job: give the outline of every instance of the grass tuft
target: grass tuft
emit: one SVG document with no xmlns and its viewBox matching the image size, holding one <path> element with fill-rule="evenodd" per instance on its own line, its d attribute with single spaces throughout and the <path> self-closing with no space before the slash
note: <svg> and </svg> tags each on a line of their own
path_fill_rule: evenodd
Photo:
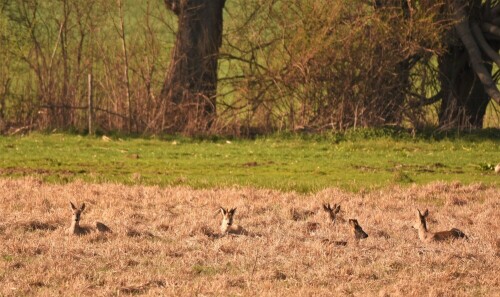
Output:
<svg viewBox="0 0 500 297">
<path fill-rule="evenodd" d="M 393 178 L 394 182 L 399 183 L 407 184 L 409 183 L 413 183 L 414 181 L 408 174 L 402 171 L 396 171 Z"/>
</svg>

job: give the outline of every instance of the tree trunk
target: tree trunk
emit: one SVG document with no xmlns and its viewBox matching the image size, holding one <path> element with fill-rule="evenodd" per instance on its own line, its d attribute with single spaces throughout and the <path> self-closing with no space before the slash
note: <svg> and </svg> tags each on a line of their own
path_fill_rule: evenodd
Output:
<svg viewBox="0 0 500 297">
<path fill-rule="evenodd" d="M 481 52 L 470 29 L 469 20 L 481 20 L 481 0 L 474 0 L 469 7 L 460 6 L 454 7 L 456 24 L 455 31 L 461 42 L 450 42 L 447 53 L 438 58 L 440 74 L 439 78 L 443 95 L 439 115 L 439 127 L 446 129 L 480 129 L 483 125 L 483 120 L 490 97 L 495 98 L 499 94 L 495 83 L 491 77 L 492 66 L 491 59 Z"/>
<path fill-rule="evenodd" d="M 469 64 L 467 53 L 461 45 L 456 45 L 449 48 L 449 52 L 438 59 L 440 74 L 441 89 L 443 95 L 439 114 L 439 127 L 447 129 L 457 128 L 460 129 L 478 129 L 482 128 L 485 112 L 490 99 L 479 79 Z M 492 67 L 490 63 L 486 65 L 487 70 L 491 72 Z"/>
<path fill-rule="evenodd" d="M 222 42 L 223 8 L 226 0 L 165 0 L 166 7 L 178 16 L 178 31 L 170 65 L 162 91 L 162 98 L 166 104 L 165 121 L 168 125 L 167 130 L 175 132 L 189 132 L 199 133 L 209 128 L 216 114 L 217 67 L 219 51 Z"/>
</svg>

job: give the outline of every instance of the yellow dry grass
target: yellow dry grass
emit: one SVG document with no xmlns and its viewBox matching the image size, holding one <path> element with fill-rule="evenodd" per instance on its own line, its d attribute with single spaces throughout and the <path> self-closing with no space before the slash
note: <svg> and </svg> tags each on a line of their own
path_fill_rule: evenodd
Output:
<svg viewBox="0 0 500 297">
<path fill-rule="evenodd" d="M 497 294 L 500 287 L 500 188 L 487 186 L 435 183 L 430 185 L 405 188 L 396 187 L 356 194 L 329 189 L 310 195 L 246 188 L 232 188 L 201 190 L 104 184 L 99 185 L 77 182 L 65 185 L 52 185 L 31 178 L 20 180 L 0 179 L 0 296 L 120 296 L 129 294 L 159 296 L 280 296 L 374 296 L 491 296 Z M 412 228 L 416 207 L 429 209 L 429 229 L 436 231 L 457 227 L 466 233 L 470 239 L 444 243 L 424 244 L 418 240 L 417 232 Z M 358 244 L 349 241 L 346 247 L 327 243 L 349 238 L 347 222 L 332 225 L 320 207 L 323 202 L 341 202 L 343 219 L 356 218 L 370 237 Z M 71 214 L 69 201 L 88 204 L 82 216 L 82 225 L 90 226 L 98 220 L 113 228 L 113 233 L 108 235 L 94 233 L 79 237 L 64 235 L 64 229 L 69 227 Z M 261 236 L 212 236 L 219 231 L 220 213 L 215 213 L 219 205 L 238 208 L 234 222 Z"/>
</svg>

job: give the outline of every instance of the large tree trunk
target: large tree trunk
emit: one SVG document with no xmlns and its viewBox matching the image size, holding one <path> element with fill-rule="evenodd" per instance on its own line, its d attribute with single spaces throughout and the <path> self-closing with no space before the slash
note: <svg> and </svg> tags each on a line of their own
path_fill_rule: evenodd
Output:
<svg viewBox="0 0 500 297">
<path fill-rule="evenodd" d="M 467 53 L 462 45 L 456 45 L 449 48 L 448 52 L 439 59 L 440 78 L 442 94 L 442 99 L 439 114 L 439 127 L 446 129 L 450 129 L 454 128 L 463 129 L 472 128 L 470 129 L 482 128 L 483 120 L 490 98 L 486 92 L 481 82 L 469 64 Z M 485 65 L 487 70 L 491 72 L 491 65 Z"/>
<path fill-rule="evenodd" d="M 165 113 L 166 118 L 164 122 L 167 126 L 161 127 L 169 131 L 199 133 L 209 128 L 216 114 L 217 69 L 219 50 L 222 42 L 223 12 L 225 0 L 165 0 L 166 7 L 178 16 L 178 31 L 176 37 L 176 42 L 172 54 L 171 64 L 162 90 L 162 97 L 166 102 L 167 109 Z"/>
<path fill-rule="evenodd" d="M 487 106 L 491 98 L 500 102 L 500 93 L 491 74 L 493 60 L 499 60 L 497 42 L 493 40 L 487 41 L 477 24 L 485 21 L 499 19 L 494 16 L 490 0 L 484 3 L 480 0 L 472 0 L 467 7 L 460 0 L 451 4 L 455 21 L 455 34 L 461 42 L 450 42 L 447 53 L 438 59 L 440 74 L 441 92 L 443 96 L 439 113 L 439 124 L 441 128 L 448 129 L 454 128 L 463 129 L 473 129 L 482 128 Z"/>
</svg>

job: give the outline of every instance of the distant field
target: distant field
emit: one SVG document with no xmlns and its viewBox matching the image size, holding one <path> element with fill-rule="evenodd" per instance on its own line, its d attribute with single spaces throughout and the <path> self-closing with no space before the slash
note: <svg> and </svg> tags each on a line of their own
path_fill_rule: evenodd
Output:
<svg viewBox="0 0 500 297">
<path fill-rule="evenodd" d="M 47 184 L 38 178 L 0 179 L 0 296 L 340 296 L 498 296 L 500 257 L 500 188 L 477 184 L 437 183 L 423 186 L 389 187 L 379 191 L 353 193 L 330 189 L 307 195 L 250 188 L 234 188 L 193 190 L 185 187 L 129 186 L 110 184 L 90 184 L 79 182 L 62 185 Z M 417 208 L 430 210 L 428 222 L 431 231 L 447 230 L 453 227 L 459 228 L 469 236 L 469 240 L 431 244 L 419 242 L 416 230 L 412 229 Z M 71 212 L 68 202 L 86 203 L 87 207 L 82 216 L 82 226 L 91 226 L 97 219 L 113 229 L 112 235 L 92 234 L 80 237 L 66 236 L 63 231 L 70 225 Z M 323 202 L 342 203 L 341 219 L 356 218 L 370 237 L 358 244 L 351 240 L 345 223 L 332 224 L 321 209 Z M 237 207 L 235 222 L 260 236 L 255 237 L 219 236 L 220 214 L 215 212 L 220 206 Z M 347 246 L 338 246 L 331 243 L 340 240 L 348 240 Z M 310 212 L 309 216 L 295 217 L 290 212 L 306 213 Z"/>
<path fill-rule="evenodd" d="M 498 185 L 500 180 L 493 172 L 493 166 L 500 162 L 500 139 L 494 131 L 486 137 L 465 135 L 461 138 L 445 138 L 438 140 L 431 137 L 418 137 L 414 139 L 408 134 L 387 134 L 382 131 L 368 130 L 342 135 L 320 136 L 281 136 L 265 137 L 254 140 L 231 140 L 221 139 L 203 140 L 179 138 L 163 139 L 138 139 L 113 137 L 106 141 L 101 137 L 88 137 L 65 134 L 53 134 L 49 135 L 35 134 L 19 137 L 0 137 L 0 176 L 7 177 L 33 176 L 48 182 L 64 183 L 79 180 L 95 183 L 112 182 L 132 184 L 170 186 L 179 185 L 201 188 L 221 187 L 237 185 L 308 193 L 331 187 L 338 187 L 350 191 L 377 188 L 395 184 L 424 184 L 434 181 L 458 181 L 465 184 L 479 182 L 489 185 Z"/>
</svg>

